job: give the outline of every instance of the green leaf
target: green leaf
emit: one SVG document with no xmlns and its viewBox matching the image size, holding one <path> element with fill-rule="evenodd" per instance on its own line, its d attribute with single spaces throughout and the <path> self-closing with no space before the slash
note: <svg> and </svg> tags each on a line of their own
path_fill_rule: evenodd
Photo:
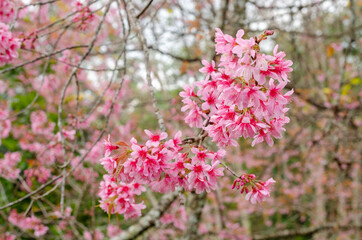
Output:
<svg viewBox="0 0 362 240">
<path fill-rule="evenodd" d="M 7 149 L 9 151 L 13 152 L 19 149 L 18 142 L 18 141 L 11 137 L 6 138 L 1 140 L 1 145 Z"/>
</svg>

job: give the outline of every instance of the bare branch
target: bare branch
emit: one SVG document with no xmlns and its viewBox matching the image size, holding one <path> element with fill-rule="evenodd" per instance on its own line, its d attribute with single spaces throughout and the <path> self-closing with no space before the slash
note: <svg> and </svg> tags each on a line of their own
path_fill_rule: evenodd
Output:
<svg viewBox="0 0 362 240">
<path fill-rule="evenodd" d="M 196 240 L 199 238 L 198 233 L 198 229 L 199 223 L 201 219 L 202 210 L 205 204 L 206 200 L 207 193 L 205 192 L 204 192 L 200 194 L 192 193 L 190 196 L 190 205 L 189 207 L 191 211 L 190 212 L 187 226 L 184 237 L 181 239 L 186 240 Z"/>
<path fill-rule="evenodd" d="M 153 0 L 150 0 L 146 6 L 144 8 L 136 17 L 138 19 L 143 15 L 150 6 L 152 4 Z"/>
<path fill-rule="evenodd" d="M 338 225 L 334 223 L 328 223 L 326 224 L 321 226 L 306 228 L 299 229 L 285 230 L 279 232 L 275 234 L 265 235 L 254 235 L 253 240 L 262 240 L 283 239 L 291 239 L 292 237 L 299 236 L 311 236 L 318 232 L 332 230 L 336 231 L 340 230 L 361 229 L 362 227 L 361 225 L 356 226 L 352 225 Z"/>
<path fill-rule="evenodd" d="M 126 9 L 132 21 L 131 22 L 137 35 L 143 51 L 144 52 L 146 69 L 146 77 L 147 83 L 149 88 L 153 103 L 153 107 L 159 124 L 160 129 L 164 132 L 166 132 L 165 123 L 164 125 L 164 120 L 160 112 L 156 97 L 154 88 L 152 84 L 151 73 L 150 65 L 149 60 L 149 54 L 146 40 L 143 34 L 143 31 L 141 26 L 135 15 L 135 10 L 133 5 L 132 2 L 130 2 L 126 4 Z"/>
<path fill-rule="evenodd" d="M 170 206 L 177 198 L 179 194 L 180 194 L 182 190 L 180 189 L 176 189 L 176 191 L 165 195 L 161 198 L 157 207 L 152 209 L 143 217 L 135 224 L 125 231 L 123 231 L 120 235 L 113 238 L 111 239 L 114 240 L 127 240 L 134 239 L 139 236 L 150 228 L 154 226 L 157 219 L 159 219 Z"/>
<path fill-rule="evenodd" d="M 69 162 L 66 158 L 65 147 L 65 140 L 64 135 L 62 129 L 62 104 L 64 100 L 66 90 L 68 87 L 73 77 L 76 73 L 78 69 L 78 68 L 87 57 L 88 55 L 92 50 L 99 34 L 104 21 L 107 14 L 109 10 L 111 2 L 107 4 L 107 5 L 104 13 L 101 20 L 98 25 L 92 40 L 86 52 L 81 59 L 76 67 L 74 67 L 69 77 L 68 78 L 62 91 L 61 97 L 58 109 L 58 122 L 59 132 L 61 137 L 61 141 L 63 148 L 63 153 L 65 165 L 69 165 L 70 159 Z M 61 206 L 61 212 L 63 215 L 64 209 L 64 194 L 65 186 L 66 174 L 66 170 L 64 167 L 63 171 L 62 175 L 63 175 L 62 181 L 61 192 L 61 198 L 60 202 Z"/>
</svg>

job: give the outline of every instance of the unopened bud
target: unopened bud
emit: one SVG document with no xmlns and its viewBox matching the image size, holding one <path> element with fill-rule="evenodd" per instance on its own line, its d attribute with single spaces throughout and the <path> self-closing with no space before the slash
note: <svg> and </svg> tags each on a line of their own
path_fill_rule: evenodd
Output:
<svg viewBox="0 0 362 240">
<path fill-rule="evenodd" d="M 265 30 L 264 33 L 264 35 L 269 36 L 274 34 L 274 31 L 272 30 Z"/>
</svg>

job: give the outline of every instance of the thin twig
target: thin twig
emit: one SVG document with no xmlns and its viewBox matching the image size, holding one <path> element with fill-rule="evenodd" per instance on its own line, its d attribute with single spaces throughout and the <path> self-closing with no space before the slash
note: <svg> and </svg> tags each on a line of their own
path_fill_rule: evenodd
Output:
<svg viewBox="0 0 362 240">
<path fill-rule="evenodd" d="M 61 142 L 63 147 L 63 151 L 64 161 L 66 165 L 68 165 L 70 161 L 69 162 L 66 158 L 65 145 L 65 138 L 64 136 L 62 126 L 63 128 L 62 121 L 62 104 L 64 100 L 65 94 L 66 91 L 73 77 L 76 73 L 78 70 L 78 68 L 87 57 L 88 55 L 92 50 L 99 34 L 104 21 L 107 14 L 110 8 L 111 3 L 108 3 L 107 5 L 104 13 L 101 20 L 98 25 L 92 40 L 85 54 L 84 54 L 79 62 L 76 67 L 74 67 L 66 82 L 64 87 L 62 91 L 61 97 L 58 109 L 58 123 L 59 131 L 61 138 Z M 67 169 L 63 168 L 63 174 L 61 190 L 61 198 L 60 202 L 61 206 L 61 213 L 63 216 L 64 210 L 64 194 L 65 186 L 66 174 L 66 170 Z"/>
<path fill-rule="evenodd" d="M 142 48 L 143 53 L 144 53 L 146 69 L 146 78 L 150 93 L 152 98 L 154 111 L 158 120 L 159 125 L 160 129 L 164 132 L 166 132 L 165 123 L 164 125 L 164 120 L 160 112 L 159 108 L 155 94 L 155 90 L 152 84 L 151 73 L 149 58 L 149 54 L 146 40 L 143 34 L 143 30 L 140 24 L 135 15 L 135 10 L 133 5 L 130 1 L 126 6 L 127 11 L 129 15 L 132 20 L 131 22 L 137 35 Z"/>
<path fill-rule="evenodd" d="M 148 3 L 143 9 L 136 17 L 138 19 L 143 15 L 150 6 L 152 4 L 153 0 L 150 0 Z"/>
</svg>

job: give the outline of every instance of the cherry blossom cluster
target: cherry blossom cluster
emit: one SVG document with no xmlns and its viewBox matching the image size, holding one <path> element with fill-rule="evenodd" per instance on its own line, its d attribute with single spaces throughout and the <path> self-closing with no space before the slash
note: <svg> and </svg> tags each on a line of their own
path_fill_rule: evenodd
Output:
<svg viewBox="0 0 362 240">
<path fill-rule="evenodd" d="M 96 229 L 93 234 L 89 231 L 85 231 L 83 235 L 84 239 L 87 240 L 102 240 L 104 239 L 104 235 L 103 234 L 100 230 Z"/>
<path fill-rule="evenodd" d="M 0 159 L 0 177 L 2 177 L 9 180 L 14 180 L 18 178 L 20 171 L 21 170 L 17 168 L 17 164 L 21 161 L 21 156 L 19 152 L 6 152 L 3 159 Z"/>
<path fill-rule="evenodd" d="M 11 120 L 9 119 L 10 113 L 9 115 L 9 110 L 5 107 L 7 106 L 1 106 L 0 104 L 0 145 L 1 143 L 1 139 L 6 138 L 9 136 L 11 129 Z M 6 85 L 4 83 L 3 87 L 6 89 Z M 0 89 L 2 87 L 1 83 L 0 85 Z"/>
<path fill-rule="evenodd" d="M 180 206 L 175 204 L 172 205 L 170 209 L 171 211 L 167 213 L 166 213 L 160 218 L 160 222 L 164 224 L 171 224 L 178 229 L 184 231 L 186 227 L 186 225 L 188 218 L 186 210 L 184 206 Z"/>
<path fill-rule="evenodd" d="M 112 144 L 109 140 L 105 141 L 105 157 L 100 160 L 100 162 L 108 172 L 100 186 L 101 208 L 110 213 L 118 213 L 125 214 L 126 218 L 140 216 L 140 210 L 145 206 L 142 204 L 134 204 L 133 196 L 138 195 L 146 189 L 141 184 L 149 186 L 154 191 L 162 193 L 166 193 L 174 191 L 178 186 L 188 191 L 194 191 L 198 194 L 204 191 L 208 192 L 217 188 L 217 178 L 224 175 L 222 167 L 218 167 L 221 159 L 225 154 L 225 150 L 220 150 L 215 153 L 198 146 L 190 146 L 184 147 L 181 138 L 181 132 L 177 133 L 174 138 L 166 141 L 167 133 L 154 134 L 147 130 L 145 132 L 149 138 L 144 145 L 138 144 L 137 140 L 132 137 L 130 146 L 123 142 Z"/>
<path fill-rule="evenodd" d="M 90 22 L 92 22 L 95 18 L 94 14 L 92 12 L 88 6 L 83 6 L 83 5 L 80 1 L 76 2 L 76 8 L 78 12 L 77 13 L 74 17 L 72 21 L 75 22 L 79 22 L 78 29 L 82 30 L 82 31 L 86 30 Z"/>
<path fill-rule="evenodd" d="M 16 235 L 12 234 L 8 232 L 7 232 L 3 234 L 0 234 L 0 240 L 14 240 L 16 239 Z"/>
<path fill-rule="evenodd" d="M 21 48 L 28 49 L 34 49 L 35 47 L 35 43 L 38 38 L 38 31 L 37 29 L 29 33 L 21 33 L 19 36 L 21 43 Z"/>
<path fill-rule="evenodd" d="M 17 38 L 13 37 L 12 33 L 9 31 L 9 27 L 3 23 L 1 21 L 0 24 L 0 66 L 11 61 L 13 59 L 18 57 L 17 49 L 20 47 L 20 40 Z"/>
<path fill-rule="evenodd" d="M 18 214 L 15 209 L 11 211 L 11 212 L 8 219 L 10 223 L 16 226 L 25 231 L 31 230 L 35 231 L 34 232 L 35 237 L 39 237 L 44 235 L 47 233 L 48 229 L 49 228 L 44 225 L 43 225 L 40 219 L 34 216 L 28 217 L 26 217 L 22 214 Z"/>
<path fill-rule="evenodd" d="M 0 22 L 9 23 L 12 19 L 14 15 L 14 4 L 12 1 L 8 0 L 0 0 Z"/>
<path fill-rule="evenodd" d="M 293 90 L 286 93 L 282 92 L 288 81 L 288 73 L 292 71 L 292 61 L 284 59 L 286 53 L 278 51 L 278 45 L 274 48 L 273 55 L 268 55 L 261 53 L 259 43 L 274 32 L 266 30 L 261 36 L 243 40 L 244 30 L 239 30 L 235 38 L 229 35 L 222 33 L 220 29 L 216 29 L 215 45 L 216 53 L 221 56 L 219 65 L 216 66 L 214 60 L 210 63 L 205 60 L 201 61 L 204 66 L 199 70 L 206 75 L 205 79 L 193 85 L 184 87 L 184 91 L 180 93 L 184 105 L 181 110 L 188 113 L 184 121 L 191 127 L 203 128 L 213 140 L 221 147 L 233 145 L 237 147 L 237 138 L 254 138 L 252 145 L 265 141 L 270 145 L 274 144 L 272 138 L 281 138 L 284 125 L 289 122 L 289 118 L 284 114 L 289 110 L 285 106 L 290 100 Z"/>
<path fill-rule="evenodd" d="M 114 237 L 122 232 L 122 230 L 118 227 L 120 226 L 116 225 L 109 224 L 107 227 L 107 234 L 109 238 L 110 236 L 110 238 Z"/>
<path fill-rule="evenodd" d="M 142 203 L 135 203 L 135 196 L 141 194 L 145 189 L 143 186 L 136 182 L 126 183 L 120 182 L 110 175 L 104 175 L 103 180 L 100 184 L 100 190 L 99 195 L 101 199 L 100 202 L 100 207 L 109 214 L 115 214 L 115 213 L 124 215 L 125 219 L 133 218 L 141 216 L 141 210 L 145 208 L 145 205 Z"/>
<path fill-rule="evenodd" d="M 274 178 L 270 178 L 265 182 L 261 182 L 263 181 L 256 180 L 256 176 L 253 174 L 244 174 L 239 178 L 238 178 L 233 182 L 232 189 L 236 189 L 241 191 L 240 192 L 241 194 L 245 193 L 246 194 L 245 199 L 250 201 L 253 205 L 257 202 L 261 203 L 264 199 L 270 196 L 270 189 L 269 189 L 275 182 Z"/>
<path fill-rule="evenodd" d="M 204 67 L 199 71 L 206 74 L 206 79 L 190 86 L 185 86 L 184 91 L 180 93 L 184 105 L 181 110 L 188 111 L 185 121 L 191 127 L 202 128 L 201 139 L 208 136 L 221 147 L 232 145 L 237 147 L 237 138 L 254 138 L 252 145 L 265 141 L 270 145 L 274 144 L 272 137 L 281 139 L 283 125 L 289 122 L 289 118 L 284 115 L 289 109 L 285 107 L 294 91 L 282 92 L 288 81 L 288 73 L 292 71 L 291 67 L 292 62 L 284 59 L 285 54 L 274 48 L 273 55 L 267 55 L 260 53 L 259 43 L 274 32 L 266 31 L 258 37 L 247 39 L 242 38 L 244 34 L 243 30 L 239 30 L 235 39 L 217 29 L 216 34 L 216 53 L 221 54 L 219 67 L 213 62 L 202 61 Z M 221 149 L 216 152 L 205 149 L 201 144 L 193 145 L 194 141 L 190 143 L 186 140 L 182 140 L 180 131 L 171 139 L 167 139 L 167 133 L 155 134 L 145 129 L 148 140 L 143 144 L 139 144 L 136 139 L 132 138 L 129 145 L 124 142 L 111 143 L 110 138 L 104 142 L 105 148 L 105 156 L 100 161 L 107 173 L 100 185 L 100 207 L 110 214 L 116 213 L 123 214 L 126 219 L 141 216 L 141 210 L 146 206 L 142 203 L 136 203 L 135 197 L 145 191 L 144 185 L 157 192 L 168 193 L 173 191 L 177 188 L 182 188 L 187 191 L 193 191 L 198 194 L 217 189 L 217 178 L 224 175 L 220 161 L 225 155 L 225 150 Z M 271 178 L 265 182 L 256 179 L 254 174 L 243 174 L 235 180 L 232 188 L 240 189 L 253 204 L 257 202 L 261 203 L 265 198 L 270 196 L 270 187 L 275 181 Z M 172 216 L 163 219 L 166 224 L 172 220 Z"/>
</svg>

